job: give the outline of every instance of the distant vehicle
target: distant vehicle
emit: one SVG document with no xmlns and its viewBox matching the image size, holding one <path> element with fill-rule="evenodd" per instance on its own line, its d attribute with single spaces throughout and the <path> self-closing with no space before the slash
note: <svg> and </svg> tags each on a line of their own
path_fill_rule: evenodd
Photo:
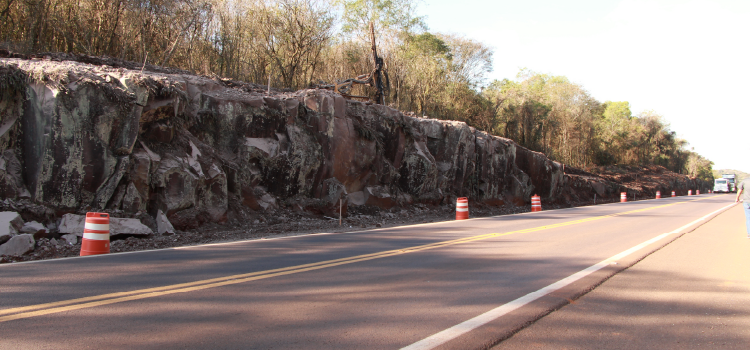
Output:
<svg viewBox="0 0 750 350">
<path fill-rule="evenodd" d="M 720 179 L 715 179 L 715 181 L 713 191 L 715 193 L 727 193 L 731 192 L 731 189 L 729 183 L 727 179 L 722 178 Z"/>
<path fill-rule="evenodd" d="M 722 179 L 723 179 L 727 180 L 728 192 L 736 192 L 736 175 L 734 174 L 722 174 Z"/>
</svg>

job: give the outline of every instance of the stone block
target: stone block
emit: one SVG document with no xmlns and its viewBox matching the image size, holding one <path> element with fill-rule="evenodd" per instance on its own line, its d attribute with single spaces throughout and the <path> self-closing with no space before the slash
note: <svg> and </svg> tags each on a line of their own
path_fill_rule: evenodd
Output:
<svg viewBox="0 0 750 350">
<path fill-rule="evenodd" d="M 114 236 L 119 234 L 138 235 L 150 235 L 154 233 L 149 227 L 143 224 L 140 220 L 132 218 L 110 218 L 110 235 Z"/>
<path fill-rule="evenodd" d="M 80 237 L 82 236 L 85 223 L 85 216 L 73 214 L 63 214 L 59 227 L 59 233 L 64 235 L 67 234 L 72 234 Z"/>
<path fill-rule="evenodd" d="M 15 212 L 0 212 L 0 237 L 7 235 L 17 234 L 24 224 L 23 220 L 19 214 Z"/>
<path fill-rule="evenodd" d="M 21 234 L 13 237 L 8 241 L 0 246 L 0 255 L 13 256 L 21 256 L 33 250 L 35 245 L 35 240 L 31 234 Z"/>
<path fill-rule="evenodd" d="M 389 209 L 396 205 L 396 202 L 387 189 L 381 186 L 375 186 L 371 187 L 366 187 L 367 199 L 365 204 L 370 205 L 385 209 Z"/>
<path fill-rule="evenodd" d="M 356 191 L 358 192 L 354 192 L 347 195 L 347 199 L 349 203 L 353 204 L 358 206 L 366 204 L 367 197 L 365 196 L 365 192 L 363 191 Z"/>
<path fill-rule="evenodd" d="M 175 229 L 169 220 L 164 213 L 160 210 L 158 210 L 156 218 L 157 228 L 157 233 L 163 235 L 170 235 L 175 233 Z"/>
<path fill-rule="evenodd" d="M 68 244 L 73 245 L 77 244 L 78 238 L 78 236 L 74 234 L 67 234 L 60 237 L 68 243 Z"/>
<path fill-rule="evenodd" d="M 131 218 L 114 218 L 110 217 L 110 235 L 112 236 L 120 234 L 139 235 L 149 235 L 154 233 L 149 227 L 140 222 L 140 220 Z M 82 237 L 85 226 L 85 215 L 65 214 L 62 219 L 60 226 L 59 232 L 64 235 L 67 234 L 72 234 L 78 237 Z"/>
<path fill-rule="evenodd" d="M 42 224 L 33 220 L 32 222 L 28 222 L 24 224 L 20 231 L 21 233 L 30 234 L 37 238 L 41 238 L 46 236 L 47 228 Z"/>
</svg>

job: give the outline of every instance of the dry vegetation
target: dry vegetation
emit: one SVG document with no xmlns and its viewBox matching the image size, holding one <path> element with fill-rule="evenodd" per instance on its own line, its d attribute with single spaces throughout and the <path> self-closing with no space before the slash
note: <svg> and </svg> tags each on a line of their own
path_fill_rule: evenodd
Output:
<svg viewBox="0 0 750 350">
<path fill-rule="evenodd" d="M 375 23 L 381 57 L 385 58 L 389 87 L 385 102 L 398 109 L 437 118 L 460 120 L 480 129 L 510 138 L 528 148 L 546 153 L 550 158 L 579 167 L 616 164 L 658 164 L 676 172 L 711 180 L 711 162 L 686 148 L 687 142 L 679 139 L 660 116 L 652 112 L 633 116 L 627 102 L 599 102 L 582 87 L 563 77 L 521 71 L 516 82 L 510 80 L 487 82 L 487 75 L 492 69 L 494 50 L 470 38 L 430 32 L 415 12 L 415 0 L 0 0 L 0 44 L 7 50 L 24 53 L 62 52 L 111 57 L 129 61 L 174 67 L 201 74 L 214 75 L 260 84 L 292 89 L 350 78 L 371 72 L 373 65 L 367 32 L 369 22 Z M 357 95 L 373 94 L 358 87 Z"/>
</svg>

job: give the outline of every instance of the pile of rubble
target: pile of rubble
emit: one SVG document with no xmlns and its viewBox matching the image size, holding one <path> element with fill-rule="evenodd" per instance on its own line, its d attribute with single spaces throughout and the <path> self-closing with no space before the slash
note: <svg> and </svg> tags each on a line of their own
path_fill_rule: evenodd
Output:
<svg viewBox="0 0 750 350">
<path fill-rule="evenodd" d="M 348 217 L 340 219 L 312 215 L 286 208 L 281 208 L 259 215 L 252 221 L 232 224 L 209 223 L 198 229 L 174 232 L 153 230 L 136 219 L 129 219 L 129 225 L 114 224 L 119 220 L 111 218 L 111 253 L 169 248 L 200 244 L 236 241 L 293 235 L 338 232 L 351 232 L 396 226 L 453 220 L 455 216 L 455 207 L 451 205 L 433 206 L 418 204 L 412 207 L 386 210 L 371 206 L 362 206 L 350 209 Z M 46 225 L 35 223 L 33 227 L 45 227 L 33 233 L 23 233 L 31 230 L 22 231 L 24 223 L 21 216 L 14 212 L 1 212 L 0 217 L 0 228 L 8 227 L 7 234 L 0 230 L 0 242 L 7 243 L 13 237 L 24 235 L 23 241 L 27 243 L 20 249 L 0 246 L 0 263 L 40 260 L 78 256 L 80 252 L 83 229 L 82 221 L 85 217 L 78 215 L 66 214 L 56 222 L 51 222 Z M 481 217 L 526 212 L 530 208 L 509 206 L 503 207 L 480 205 L 472 205 L 471 217 Z"/>
</svg>

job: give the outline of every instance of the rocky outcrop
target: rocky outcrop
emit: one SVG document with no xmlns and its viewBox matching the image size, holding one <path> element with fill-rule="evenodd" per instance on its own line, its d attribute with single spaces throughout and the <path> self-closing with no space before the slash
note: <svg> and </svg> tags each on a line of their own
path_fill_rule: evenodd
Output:
<svg viewBox="0 0 750 350">
<path fill-rule="evenodd" d="M 504 138 L 493 136 L 460 122 L 411 117 L 386 106 L 351 101 L 329 91 L 312 89 L 292 92 L 265 94 L 254 85 L 181 73 L 154 73 L 65 61 L 61 62 L 0 59 L 0 74 L 19 78 L 5 90 L 0 108 L 0 190 L 5 198 L 25 198 L 54 209 L 57 214 L 98 210 L 121 213 L 126 216 L 148 213 L 159 233 L 195 228 L 207 222 L 221 223 L 229 219 L 244 217 L 243 211 L 271 211 L 281 206 L 327 216 L 345 215 L 349 206 L 369 205 L 384 208 L 417 203 L 432 205 L 451 203 L 459 196 L 490 205 L 528 205 L 531 195 L 539 194 L 545 203 L 567 203 L 592 197 L 616 198 L 624 185 L 593 174 L 565 174 L 562 165 Z M 82 231 L 63 220 L 58 232 L 79 235 Z M 682 179 L 680 183 L 664 186 L 702 186 Z"/>
</svg>

